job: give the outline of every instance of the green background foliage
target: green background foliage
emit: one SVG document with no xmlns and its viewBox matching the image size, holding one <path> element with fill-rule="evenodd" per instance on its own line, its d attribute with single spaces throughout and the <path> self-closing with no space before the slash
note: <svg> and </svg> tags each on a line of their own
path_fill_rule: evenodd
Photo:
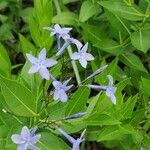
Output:
<svg viewBox="0 0 150 150">
<path fill-rule="evenodd" d="M 56 131 L 51 128 L 51 123 L 54 121 L 59 126 L 69 133 L 74 135 L 87 127 L 86 140 L 83 147 L 90 141 L 97 143 L 97 147 L 102 147 L 102 149 L 139 150 L 142 146 L 146 150 L 150 149 L 150 73 L 150 12 L 150 0 L 58 0 L 36 0 L 28 2 L 20 0 L 1 0 L 0 3 L 0 99 L 0 149 L 5 150 L 15 150 L 16 146 L 10 139 L 11 135 L 15 133 L 19 133 L 23 126 L 33 127 L 37 124 L 39 128 L 38 132 L 43 136 L 38 143 L 42 150 L 68 150 L 71 148 L 60 137 Z M 37 74 L 28 75 L 28 71 L 30 64 L 26 59 L 25 53 L 31 53 L 37 56 L 40 50 L 44 47 L 47 49 L 47 55 L 54 58 L 56 51 L 55 40 L 43 27 L 48 26 L 52 26 L 59 23 L 60 25 L 73 28 L 72 34 L 76 38 L 84 43 L 89 42 L 89 51 L 96 59 L 89 64 L 87 69 L 83 70 L 77 62 L 77 65 L 81 79 L 84 80 L 88 75 L 102 66 L 108 64 L 108 68 L 102 73 L 86 83 L 94 83 L 102 85 L 107 85 L 108 81 L 106 76 L 109 74 L 113 76 L 116 84 L 117 90 L 116 95 L 117 103 L 114 107 L 110 100 L 103 91 L 99 93 L 83 87 L 74 90 L 70 93 L 68 102 L 66 104 L 53 100 L 51 81 L 43 82 Z M 62 81 L 70 77 L 74 80 L 70 81 L 76 85 L 76 79 L 71 64 L 66 64 L 60 60 L 57 65 L 49 71 Z M 87 111 L 85 117 L 69 120 L 63 120 L 64 117 L 83 111 Z M 67 51 L 63 57 L 64 61 L 68 59 Z M 7 112 L 2 111 L 4 108 Z M 76 51 L 74 47 L 71 48 Z"/>
</svg>

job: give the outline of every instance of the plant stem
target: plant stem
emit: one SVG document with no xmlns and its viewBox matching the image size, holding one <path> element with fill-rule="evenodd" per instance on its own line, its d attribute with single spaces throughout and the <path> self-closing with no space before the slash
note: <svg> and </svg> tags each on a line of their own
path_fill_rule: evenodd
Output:
<svg viewBox="0 0 150 150">
<path fill-rule="evenodd" d="M 73 60 L 71 61 L 73 68 L 76 78 L 78 85 L 80 85 L 81 81 L 78 69 L 75 61 Z M 73 54 L 71 46 L 70 46 L 66 49 L 68 49 L 69 56 L 71 57 L 72 53 Z"/>
<path fill-rule="evenodd" d="M 82 82 L 81 81 L 78 69 L 75 61 L 73 59 L 72 62 L 71 61 L 73 69 L 75 74 L 78 85 Z M 54 4 L 56 8 L 57 14 L 60 14 L 61 12 L 60 6 L 58 0 L 54 0 Z M 72 53 L 73 53 L 72 50 L 71 46 L 70 45 L 67 49 L 70 57 L 71 57 Z"/>
</svg>

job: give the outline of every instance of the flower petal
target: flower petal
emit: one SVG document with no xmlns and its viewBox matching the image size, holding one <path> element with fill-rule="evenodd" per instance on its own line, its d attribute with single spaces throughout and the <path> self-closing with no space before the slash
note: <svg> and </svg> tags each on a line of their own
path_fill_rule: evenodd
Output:
<svg viewBox="0 0 150 150">
<path fill-rule="evenodd" d="M 39 71 L 40 74 L 42 78 L 43 78 L 47 80 L 51 79 L 50 78 L 49 72 L 47 68 L 41 68 Z"/>
<path fill-rule="evenodd" d="M 107 86 L 103 86 L 95 85 L 87 85 L 87 87 L 100 91 L 100 90 L 104 90 L 104 92 L 107 88 Z"/>
<path fill-rule="evenodd" d="M 112 85 L 113 85 L 113 77 L 111 75 L 107 75 L 107 76 L 109 80 L 109 86 Z"/>
<path fill-rule="evenodd" d="M 88 48 L 88 41 L 82 48 L 81 50 L 82 52 L 86 52 Z"/>
<path fill-rule="evenodd" d="M 27 150 L 27 148 L 28 144 L 26 143 L 24 144 L 22 144 L 18 145 L 17 150 Z"/>
<path fill-rule="evenodd" d="M 77 47 L 79 51 L 83 45 L 82 44 L 79 40 L 73 38 L 69 39 L 71 40 L 71 43 L 75 44 Z"/>
<path fill-rule="evenodd" d="M 54 92 L 53 98 L 54 100 L 58 100 L 59 98 L 59 92 L 60 91 L 56 90 Z"/>
<path fill-rule="evenodd" d="M 59 91 L 59 100 L 62 102 L 67 102 L 68 98 L 68 97 L 64 90 L 63 89 Z"/>
<path fill-rule="evenodd" d="M 69 142 L 73 144 L 76 140 L 63 130 L 60 128 L 56 129 L 66 138 Z"/>
<path fill-rule="evenodd" d="M 58 89 L 61 85 L 62 87 L 62 83 L 59 81 L 53 81 L 52 83 L 55 88 L 56 89 Z"/>
<path fill-rule="evenodd" d="M 32 64 L 36 64 L 38 61 L 38 59 L 34 57 L 34 56 L 30 54 L 26 54 L 27 58 Z"/>
<path fill-rule="evenodd" d="M 41 61 L 45 60 L 46 58 L 46 49 L 44 47 L 39 54 L 38 56 L 38 60 Z"/>
<path fill-rule="evenodd" d="M 34 144 L 38 142 L 41 137 L 40 133 L 39 135 L 36 135 L 32 137 L 30 141 L 32 145 L 33 144 Z"/>
<path fill-rule="evenodd" d="M 15 134 L 11 136 L 12 141 L 16 144 L 22 144 L 26 142 L 22 139 L 21 135 Z"/>
<path fill-rule="evenodd" d="M 94 60 L 93 54 L 92 56 L 90 53 L 85 53 L 85 55 L 84 55 L 86 60 L 89 61 Z"/>
<path fill-rule="evenodd" d="M 38 72 L 39 68 L 37 65 L 33 65 L 33 67 L 32 65 L 28 72 L 30 74 Z"/>
<path fill-rule="evenodd" d="M 57 64 L 58 62 L 56 60 L 50 59 L 46 59 L 44 62 L 44 66 L 47 67 L 51 67 Z"/>
<path fill-rule="evenodd" d="M 21 135 L 23 138 L 29 138 L 31 134 L 30 133 L 30 129 L 29 131 L 28 127 L 25 126 L 22 128 Z"/>
<path fill-rule="evenodd" d="M 62 85 L 66 85 L 65 86 L 69 83 L 72 78 L 70 78 L 62 83 L 64 84 Z"/>
<path fill-rule="evenodd" d="M 85 68 L 87 67 L 87 63 L 86 59 L 82 58 L 80 58 L 79 61 L 82 67 Z"/>
<path fill-rule="evenodd" d="M 76 52 L 72 54 L 71 57 L 72 60 L 76 60 L 80 59 L 80 54 Z"/>
</svg>

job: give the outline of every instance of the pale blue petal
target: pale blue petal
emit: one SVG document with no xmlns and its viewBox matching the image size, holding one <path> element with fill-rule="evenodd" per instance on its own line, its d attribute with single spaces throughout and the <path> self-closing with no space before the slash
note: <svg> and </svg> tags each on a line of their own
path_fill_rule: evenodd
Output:
<svg viewBox="0 0 150 150">
<path fill-rule="evenodd" d="M 37 131 L 38 127 L 36 126 L 32 128 L 31 128 L 30 132 L 32 136 L 34 136 L 36 131 Z"/>
<path fill-rule="evenodd" d="M 80 150 L 80 143 L 76 141 L 77 142 L 73 143 L 73 145 L 72 150 Z"/>
<path fill-rule="evenodd" d="M 72 78 L 70 78 L 62 83 L 64 84 L 62 85 L 66 85 L 65 86 L 69 83 Z"/>
<path fill-rule="evenodd" d="M 43 78 L 47 80 L 51 79 L 50 78 L 49 72 L 47 68 L 41 68 L 39 71 L 40 74 L 42 78 Z"/>
<path fill-rule="evenodd" d="M 66 92 L 71 89 L 74 85 L 73 84 L 68 86 L 67 86 L 64 88 L 65 92 Z"/>
<path fill-rule="evenodd" d="M 77 47 L 79 51 L 83 45 L 82 44 L 79 40 L 72 38 L 70 40 L 73 45 L 74 43 Z"/>
<path fill-rule="evenodd" d="M 82 67 L 85 68 L 87 67 L 87 63 L 86 59 L 82 58 L 80 58 L 79 61 Z"/>
<path fill-rule="evenodd" d="M 56 89 L 58 89 L 61 85 L 62 87 L 62 83 L 59 81 L 53 81 L 52 83 L 55 88 Z"/>
<path fill-rule="evenodd" d="M 44 47 L 39 54 L 38 57 L 39 62 L 40 61 L 44 61 L 46 58 L 46 49 Z"/>
<path fill-rule="evenodd" d="M 11 136 L 12 141 L 16 144 L 21 144 L 25 143 L 25 142 L 21 135 L 15 134 Z"/>
<path fill-rule="evenodd" d="M 53 99 L 56 100 L 60 99 L 59 98 L 59 92 L 60 91 L 56 90 L 55 89 Z"/>
<path fill-rule="evenodd" d="M 44 62 L 44 66 L 47 67 L 51 67 L 57 64 L 58 62 L 56 60 L 50 59 L 46 59 Z"/>
<path fill-rule="evenodd" d="M 41 137 L 40 133 L 39 135 L 36 135 L 32 137 L 30 141 L 32 145 L 33 144 L 36 144 L 39 140 Z"/>
<path fill-rule="evenodd" d="M 76 60 L 80 59 L 81 56 L 79 55 L 81 54 L 76 52 L 72 54 L 71 57 L 72 60 Z"/>
<path fill-rule="evenodd" d="M 82 134 L 81 132 L 80 140 L 83 141 L 84 139 L 83 138 L 86 132 L 86 128 L 85 130 L 83 130 Z"/>
<path fill-rule="evenodd" d="M 56 53 L 56 56 L 58 56 L 64 53 L 65 49 L 71 44 L 69 42 L 65 42 L 61 49 Z"/>
<path fill-rule="evenodd" d="M 33 67 L 32 65 L 28 72 L 30 74 L 38 72 L 39 68 L 37 65 L 33 65 Z"/>
<path fill-rule="evenodd" d="M 87 51 L 88 47 L 88 42 L 82 47 L 81 52 L 85 52 L 84 53 Z"/>
<path fill-rule="evenodd" d="M 62 102 L 67 102 L 68 98 L 68 97 L 64 90 L 62 89 L 60 90 L 59 91 L 59 100 Z"/>
<path fill-rule="evenodd" d="M 26 143 L 24 144 L 22 144 L 18 145 L 17 150 L 27 150 L 27 148 L 28 144 Z"/>
<path fill-rule="evenodd" d="M 34 57 L 34 56 L 30 54 L 26 54 L 28 60 L 33 64 L 37 64 L 38 60 L 38 59 Z"/>
<path fill-rule="evenodd" d="M 30 131 L 28 128 L 29 127 L 24 126 L 22 129 L 21 134 L 22 138 L 29 138 L 31 136 Z"/>
<path fill-rule="evenodd" d="M 60 128 L 56 129 L 66 138 L 69 142 L 73 144 L 75 141 L 76 143 L 76 140 L 63 130 Z"/>
<path fill-rule="evenodd" d="M 94 58 L 90 53 L 85 53 L 84 56 L 87 61 L 91 61 L 95 59 Z"/>
<path fill-rule="evenodd" d="M 96 76 L 105 70 L 108 66 L 109 65 L 106 65 L 102 67 L 94 72 L 83 81 L 85 81 Z"/>
<path fill-rule="evenodd" d="M 104 92 L 107 88 L 107 86 L 103 86 L 95 85 L 88 85 L 88 87 L 99 91 L 102 90 L 104 90 Z"/>
<path fill-rule="evenodd" d="M 113 79 L 111 75 L 107 75 L 107 76 L 109 80 L 109 85 L 113 85 Z"/>
<path fill-rule="evenodd" d="M 63 119 L 67 120 L 70 119 L 79 118 L 85 115 L 87 113 L 85 112 L 80 112 L 66 117 Z"/>
</svg>

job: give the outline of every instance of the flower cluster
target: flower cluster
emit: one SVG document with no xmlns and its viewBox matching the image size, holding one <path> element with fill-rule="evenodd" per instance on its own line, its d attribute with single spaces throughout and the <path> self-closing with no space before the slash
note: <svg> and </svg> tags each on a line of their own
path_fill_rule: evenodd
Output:
<svg viewBox="0 0 150 150">
<path fill-rule="evenodd" d="M 54 100 L 58 100 L 62 102 L 67 102 L 68 98 L 67 92 L 74 86 L 72 85 L 68 85 L 69 81 L 70 82 L 71 78 L 63 82 L 58 81 L 52 74 L 48 69 L 56 65 L 59 62 L 56 60 L 47 58 L 46 55 L 46 50 L 44 47 L 39 54 L 37 58 L 31 54 L 26 54 L 27 58 L 31 63 L 32 65 L 28 72 L 29 74 L 38 73 L 39 73 L 42 78 L 48 80 L 52 80 L 52 84 L 54 88 L 54 92 L 53 97 Z M 57 51 L 56 55 L 57 57 L 61 56 L 70 45 L 73 44 L 77 47 L 77 51 L 73 53 L 70 57 L 70 60 L 78 60 L 82 67 L 85 68 L 87 67 L 87 62 L 90 61 L 94 60 L 94 59 L 93 55 L 87 52 L 88 48 L 88 42 L 84 45 L 78 40 L 70 36 L 69 33 L 72 29 L 73 28 L 62 28 L 57 24 L 53 27 L 55 28 L 48 27 L 44 27 L 44 29 L 50 31 L 50 35 L 56 37 L 57 43 Z M 29 149 L 34 150 L 39 150 L 39 148 L 35 145 L 39 140 L 41 136 L 42 135 L 35 135 L 36 129 L 37 131 L 37 127 L 34 128 L 30 130 L 25 126 L 26 127 L 23 127 L 20 135 L 16 134 L 12 135 L 11 140 L 16 144 L 18 144 L 18 150 L 25 150 Z M 105 91 L 107 96 L 110 98 L 113 104 L 116 104 L 116 96 L 115 98 L 116 87 L 113 86 L 113 79 L 111 75 L 107 75 L 108 79 L 109 79 L 109 83 L 107 86 L 99 85 L 84 85 L 92 89 L 100 91 L 101 90 Z M 62 129 L 57 127 L 57 129 L 72 145 L 72 150 L 78 150 L 80 149 L 80 145 L 84 140 L 83 136 L 84 137 L 86 130 L 85 128 L 80 137 L 81 138 L 75 139 L 69 135 L 63 130 Z M 81 84 L 86 81 L 96 76 L 105 70 L 108 66 L 109 65 L 105 65 L 94 72 L 84 80 L 81 83 Z M 65 120 L 77 118 L 81 117 L 87 114 L 85 113 L 87 112 L 79 112 L 79 113 L 69 116 L 62 118 Z"/>
</svg>

